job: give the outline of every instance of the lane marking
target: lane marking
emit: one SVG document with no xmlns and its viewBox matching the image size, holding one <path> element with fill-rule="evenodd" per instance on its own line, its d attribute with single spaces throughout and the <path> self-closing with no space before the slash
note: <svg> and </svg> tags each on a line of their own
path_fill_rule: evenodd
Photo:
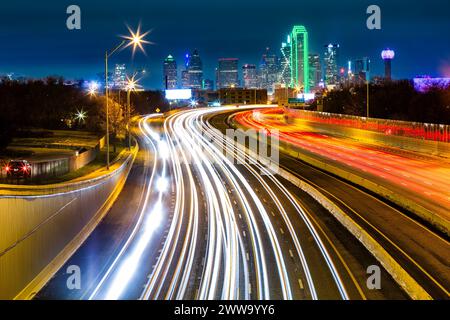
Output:
<svg viewBox="0 0 450 320">
<path fill-rule="evenodd" d="M 290 249 L 289 248 L 289 253 L 292 259 L 293 257 L 294 259 L 294 255 L 292 250 Z"/>
</svg>

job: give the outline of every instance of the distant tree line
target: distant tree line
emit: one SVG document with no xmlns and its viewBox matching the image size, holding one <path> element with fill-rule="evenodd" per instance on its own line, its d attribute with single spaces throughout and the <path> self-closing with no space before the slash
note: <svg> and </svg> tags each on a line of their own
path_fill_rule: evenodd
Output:
<svg viewBox="0 0 450 320">
<path fill-rule="evenodd" d="M 79 86 L 73 86 L 65 85 L 63 78 L 49 77 L 41 80 L 15 81 L 4 79 L 0 80 L 0 151 L 7 147 L 13 138 L 26 132 L 28 128 L 57 129 L 69 129 L 74 130 L 81 129 L 102 134 L 106 131 L 106 117 L 104 97 L 101 93 L 91 96 Z M 162 112 L 169 108 L 162 92 L 154 91 L 132 93 L 131 97 L 132 111 L 141 114 L 153 113 L 158 107 Z M 110 96 L 110 130 L 113 140 L 125 131 L 126 101 L 126 93 L 113 91 Z M 81 119 L 76 115 L 82 111 L 86 118 Z"/>
<path fill-rule="evenodd" d="M 378 84 L 370 84 L 369 91 L 369 101 L 370 117 L 376 118 L 423 122 L 429 123 L 450 124 L 450 88 L 445 89 L 439 88 L 432 88 L 425 93 L 417 92 L 409 80 L 400 81 L 386 82 Z M 329 92 L 323 100 L 323 112 L 346 114 L 360 116 L 366 116 L 367 89 L 366 85 L 360 85 L 358 86 L 346 87 Z"/>
<path fill-rule="evenodd" d="M 30 128 L 57 129 L 75 129 L 82 128 L 89 131 L 98 132 L 102 131 L 102 120 L 100 112 L 102 104 L 101 98 L 88 96 L 84 91 L 76 87 L 64 85 L 63 78 L 50 77 L 43 80 L 31 80 L 24 82 L 12 81 L 5 79 L 0 82 L 0 149 L 4 149 L 15 135 Z M 83 111 L 86 115 L 85 120 L 75 118 L 78 111 Z"/>
</svg>

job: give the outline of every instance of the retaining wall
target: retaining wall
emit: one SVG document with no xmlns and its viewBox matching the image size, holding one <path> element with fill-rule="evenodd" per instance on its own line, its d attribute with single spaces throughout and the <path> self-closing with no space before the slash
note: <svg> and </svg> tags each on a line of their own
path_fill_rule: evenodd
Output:
<svg viewBox="0 0 450 320">
<path fill-rule="evenodd" d="M 133 154 L 126 157 L 109 174 L 86 181 L 74 183 L 66 183 L 49 186 L 36 187 L 32 186 L 14 186 L 0 185 L 0 299 L 25 298 L 34 292 L 28 292 L 24 295 L 22 291 L 38 278 L 44 279 L 46 275 L 43 273 L 62 253 L 68 254 L 68 248 L 75 246 L 74 239 L 78 239 L 80 245 L 83 239 L 80 235 L 99 214 L 103 214 L 102 209 L 113 200 L 113 195 L 123 186 L 137 151 L 137 146 Z"/>
</svg>

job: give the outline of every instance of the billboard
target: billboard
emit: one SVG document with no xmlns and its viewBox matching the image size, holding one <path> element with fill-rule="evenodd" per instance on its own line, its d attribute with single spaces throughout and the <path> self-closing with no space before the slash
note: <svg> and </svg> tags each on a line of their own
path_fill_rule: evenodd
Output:
<svg viewBox="0 0 450 320">
<path fill-rule="evenodd" d="M 299 94 L 298 93 L 297 98 L 302 99 L 306 102 L 311 101 L 315 99 L 315 94 L 313 93 L 301 93 L 303 94 Z"/>
<path fill-rule="evenodd" d="M 172 89 L 168 90 L 165 90 L 165 98 L 168 100 L 190 100 L 192 97 L 192 90 L 190 89 Z"/>
</svg>

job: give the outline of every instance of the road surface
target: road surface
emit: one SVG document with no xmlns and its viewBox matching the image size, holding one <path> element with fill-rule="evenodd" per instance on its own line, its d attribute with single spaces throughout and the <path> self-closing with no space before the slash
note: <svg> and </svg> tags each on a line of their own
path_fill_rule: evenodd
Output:
<svg viewBox="0 0 450 320">
<path fill-rule="evenodd" d="M 402 266 L 432 297 L 440 299 L 448 299 L 450 287 L 450 245 L 448 237 L 435 230 L 416 218 L 410 213 L 403 210 L 385 200 L 381 199 L 362 189 L 332 175 L 317 169 L 306 163 L 282 153 L 280 157 L 280 165 L 291 173 L 314 186 L 329 198 L 361 226 L 387 250 Z M 318 155 L 311 152 L 312 141 L 303 149 L 297 144 L 293 145 L 300 152 L 304 152 L 323 160 L 323 154 L 339 148 L 346 150 L 346 148 L 341 146 L 341 139 L 316 138 L 317 134 L 306 132 L 304 140 L 309 140 L 310 136 L 314 136 L 314 148 L 322 150 Z M 238 113 L 241 122 L 251 128 L 274 129 L 273 122 L 261 122 L 255 121 L 249 112 Z M 368 150 L 368 155 L 364 154 L 363 149 L 354 142 L 347 142 L 355 148 L 360 147 L 358 155 L 353 155 L 355 161 L 360 161 L 358 157 L 362 159 L 361 164 L 367 158 L 375 155 L 380 158 L 379 162 L 384 161 L 379 153 Z M 227 127 L 229 113 L 214 118 L 215 126 L 223 129 Z M 393 166 L 386 168 L 394 175 L 403 175 L 402 168 Z M 357 166 L 350 166 L 347 170 L 359 172 Z M 442 193 L 446 193 L 448 188 L 443 188 Z M 333 141 L 336 141 L 336 147 L 332 147 Z M 250 115 L 251 121 L 245 121 Z M 297 132 L 296 136 L 301 136 L 301 132 Z M 327 140 L 323 146 L 321 140 Z M 405 167 L 406 172 L 411 168 Z M 288 136 L 292 137 L 293 133 Z"/>
<path fill-rule="evenodd" d="M 142 118 L 136 132 L 141 149 L 124 189 L 109 213 L 88 239 L 38 295 L 36 299 L 221 299 L 225 300 L 248 299 L 406 299 L 406 295 L 383 268 L 381 272 L 382 289 L 370 290 L 366 284 L 368 278 L 367 267 L 379 264 L 366 249 L 322 207 L 308 195 L 254 161 L 244 161 L 246 156 L 233 144 L 222 144 L 222 134 L 208 123 L 207 118 L 217 111 L 230 111 L 230 108 L 217 109 L 201 109 L 182 111 L 163 118 L 157 115 Z M 82 273 L 82 286 L 80 290 L 69 290 L 66 286 L 67 276 L 66 271 L 68 265 L 79 265 Z M 238 164 L 226 157 L 223 151 L 233 155 Z"/>
</svg>

